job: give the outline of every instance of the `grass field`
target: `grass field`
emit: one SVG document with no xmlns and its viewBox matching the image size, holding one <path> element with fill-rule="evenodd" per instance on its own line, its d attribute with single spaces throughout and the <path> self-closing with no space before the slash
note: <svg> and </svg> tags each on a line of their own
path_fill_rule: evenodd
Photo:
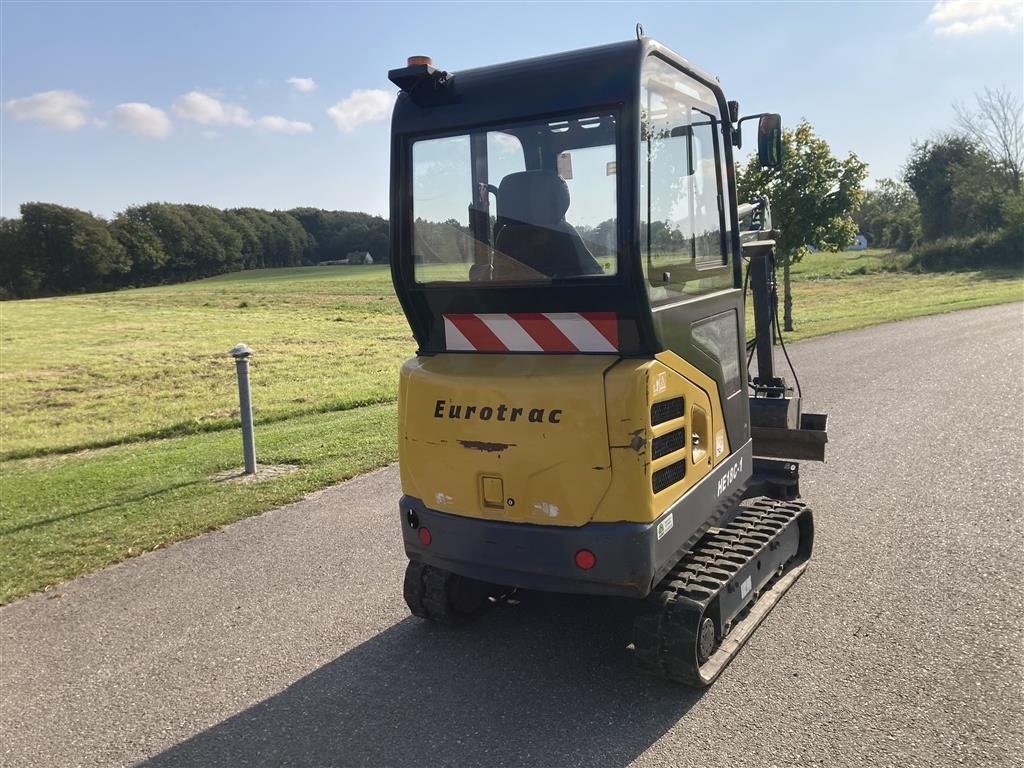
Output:
<svg viewBox="0 0 1024 768">
<path fill-rule="evenodd" d="M 397 369 L 415 349 L 384 266 L 306 268 L 239 273 L 182 285 L 0 304 L 0 483 L 0 602 L 280 504 L 395 459 Z M 911 274 L 890 271 L 892 258 L 882 252 L 811 255 L 794 269 L 796 339 L 906 317 L 1023 299 L 1024 281 L 1020 274 L 990 273 Z M 254 347 L 252 375 L 260 463 L 297 464 L 298 471 L 255 484 L 216 483 L 211 477 L 240 464 L 234 365 L 226 351 L 238 341 Z"/>
</svg>

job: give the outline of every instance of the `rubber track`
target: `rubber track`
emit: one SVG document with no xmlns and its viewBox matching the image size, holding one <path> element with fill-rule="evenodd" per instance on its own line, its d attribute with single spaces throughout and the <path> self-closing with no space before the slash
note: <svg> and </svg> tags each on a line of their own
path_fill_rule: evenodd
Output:
<svg viewBox="0 0 1024 768">
<path fill-rule="evenodd" d="M 446 571 L 434 568 L 418 561 L 409 561 L 403 587 L 403 594 L 412 615 L 445 624 L 457 623 L 458 617 L 448 599 L 452 574 Z"/>
<path fill-rule="evenodd" d="M 487 585 L 470 579 L 465 579 L 451 572 L 416 561 L 410 561 L 407 566 L 403 588 L 403 595 L 411 613 L 415 616 L 443 624 L 456 625 L 467 621 L 486 606 Z"/>
<path fill-rule="evenodd" d="M 801 538 L 797 556 L 787 565 L 788 569 L 805 562 L 810 553 L 812 533 L 810 509 L 802 502 L 759 499 L 745 503 L 727 526 L 704 537 L 665 577 L 648 598 L 634 625 L 634 645 L 638 661 L 642 667 L 671 680 L 696 687 L 709 685 L 742 646 L 745 636 L 712 665 L 708 659 L 702 666 L 697 659 L 697 635 L 702 618 L 709 605 L 739 571 L 767 548 L 774 549 L 772 542 L 789 525 L 801 524 Z M 736 629 L 721 640 L 711 659 L 722 656 L 721 651 Z M 754 593 L 747 611 L 757 604 L 759 593 Z M 772 586 L 771 581 L 764 586 L 764 593 L 769 592 Z M 744 618 L 741 614 L 733 620 L 738 624 Z"/>
</svg>

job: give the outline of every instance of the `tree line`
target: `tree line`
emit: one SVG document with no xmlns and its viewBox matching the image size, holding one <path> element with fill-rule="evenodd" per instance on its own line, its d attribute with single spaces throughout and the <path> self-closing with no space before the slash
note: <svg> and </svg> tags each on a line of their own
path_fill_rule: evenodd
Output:
<svg viewBox="0 0 1024 768">
<path fill-rule="evenodd" d="M 304 208 L 281 211 L 241 208 L 223 210 L 208 206 L 184 204 L 154 203 L 127 208 L 109 221 L 77 209 L 49 203 L 32 202 L 21 205 L 21 219 L 0 219 L 0 298 L 23 298 L 181 282 L 239 270 L 307 265 L 344 258 L 352 252 L 369 252 L 377 262 L 388 261 L 388 222 L 383 218 L 363 213 Z"/>
<path fill-rule="evenodd" d="M 1003 263 L 1024 259 L 1021 228 L 1024 224 L 1024 197 L 1021 190 L 1024 173 L 1024 122 L 1021 101 L 1006 89 L 987 89 L 976 95 L 974 105 L 953 104 L 955 120 L 950 130 L 929 140 L 914 144 L 900 179 L 881 179 L 875 188 L 867 191 L 854 219 L 872 246 L 919 252 L 926 260 L 940 249 L 975 253 L 974 262 L 982 261 L 985 254 Z M 992 243 L 1002 243 L 998 254 L 990 253 Z"/>
</svg>

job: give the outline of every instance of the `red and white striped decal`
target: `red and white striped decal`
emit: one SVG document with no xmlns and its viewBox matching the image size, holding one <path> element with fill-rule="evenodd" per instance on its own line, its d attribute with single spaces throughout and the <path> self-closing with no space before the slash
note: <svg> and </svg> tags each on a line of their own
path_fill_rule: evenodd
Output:
<svg viewBox="0 0 1024 768">
<path fill-rule="evenodd" d="M 588 312 L 582 313 L 448 314 L 443 315 L 446 346 L 448 351 L 524 352 L 597 352 L 612 353 L 618 350 L 618 331 L 616 314 L 612 312 Z"/>
</svg>

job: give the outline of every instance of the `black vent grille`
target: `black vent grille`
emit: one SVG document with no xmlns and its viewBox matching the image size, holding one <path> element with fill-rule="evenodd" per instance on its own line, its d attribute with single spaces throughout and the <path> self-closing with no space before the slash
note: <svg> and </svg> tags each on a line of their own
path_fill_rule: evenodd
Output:
<svg viewBox="0 0 1024 768">
<path fill-rule="evenodd" d="M 685 474 L 685 459 L 655 471 L 652 475 L 652 484 L 653 492 L 657 493 L 682 480 Z"/>
<path fill-rule="evenodd" d="M 682 397 L 678 397 L 653 404 L 651 408 L 651 426 L 660 424 L 670 420 L 682 417 L 684 414 L 684 401 Z"/>
<path fill-rule="evenodd" d="M 656 459 L 682 449 L 685 445 L 685 433 L 684 429 L 678 429 L 653 439 L 652 444 L 652 459 Z"/>
</svg>

